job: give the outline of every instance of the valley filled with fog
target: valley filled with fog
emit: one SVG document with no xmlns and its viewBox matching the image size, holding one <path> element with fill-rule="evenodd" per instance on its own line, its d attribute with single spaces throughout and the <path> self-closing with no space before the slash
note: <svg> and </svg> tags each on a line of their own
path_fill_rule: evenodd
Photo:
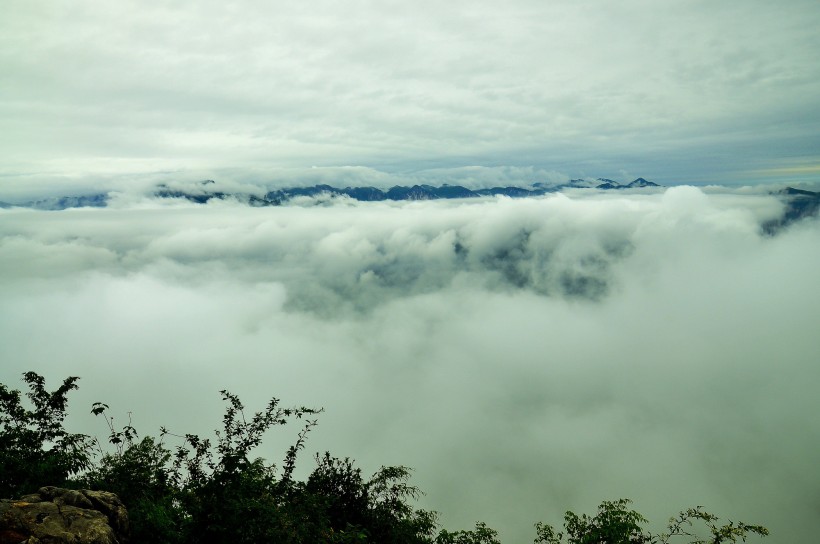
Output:
<svg viewBox="0 0 820 544">
<path fill-rule="evenodd" d="M 17 208 L 0 210 L 0 382 L 19 388 L 22 371 L 37 370 L 54 386 L 67 375 L 80 375 L 80 390 L 73 394 L 68 428 L 104 437 L 104 422 L 88 414 L 92 401 L 108 402 L 118 423 L 131 419 L 140 434 L 156 434 L 162 425 L 177 433 L 209 433 L 218 426 L 223 407 L 217 391 L 224 388 L 240 396 L 250 410 L 261 409 L 270 397 L 325 409 L 300 458 L 301 471 L 310 470 L 314 451 L 352 457 L 367 475 L 388 464 L 413 467 L 413 482 L 426 493 L 418 504 L 439 511 L 446 527 L 470 527 L 478 519 L 499 530 L 505 542 L 531 542 L 535 521 L 560 522 L 564 509 L 591 512 L 601 500 L 631 497 L 637 510 L 659 524 L 682 508 L 700 505 L 723 516 L 765 524 L 772 532 L 771 542 L 809 542 L 820 530 L 820 426 L 818 422 L 820 222 L 815 218 L 797 222 L 770 237 L 760 226 L 782 214 L 783 203 L 762 191 L 702 189 L 682 186 L 647 192 L 569 191 L 524 199 L 497 198 L 404 202 L 305 199 L 286 206 L 254 208 L 227 199 L 204 204 L 144 197 L 115 199 L 107 207 L 44 211 Z M 258 453 L 279 464 L 297 429 L 271 434 Z"/>
</svg>

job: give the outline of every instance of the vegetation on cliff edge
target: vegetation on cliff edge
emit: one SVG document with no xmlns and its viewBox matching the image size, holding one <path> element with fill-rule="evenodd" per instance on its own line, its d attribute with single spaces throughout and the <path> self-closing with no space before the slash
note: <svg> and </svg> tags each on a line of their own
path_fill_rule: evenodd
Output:
<svg viewBox="0 0 820 544">
<path fill-rule="evenodd" d="M 91 412 L 106 419 L 109 428 L 108 447 L 86 435 L 68 433 L 64 427 L 68 393 L 77 388 L 77 377 L 69 377 L 53 392 L 46 391 L 44 378 L 33 371 L 24 373 L 30 407 L 26 407 L 21 392 L 0 384 L 0 498 L 16 498 L 46 485 L 104 490 L 116 493 L 129 509 L 132 542 L 173 543 L 201 542 L 222 543 L 288 543 L 469 544 L 500 544 L 498 532 L 478 521 L 474 529 L 451 531 L 438 526 L 436 513 L 413 506 L 421 491 L 410 483 L 411 470 L 404 466 L 383 467 L 367 478 L 351 459 L 315 454 L 315 467 L 304 482 L 294 478 L 295 464 L 321 409 L 284 406 L 274 397 L 263 410 L 248 416 L 238 396 L 222 390 L 226 410 L 214 440 L 191 434 L 176 436 L 162 429 L 159 437 L 141 437 L 130 423 L 120 428 L 115 427 L 104 403 L 94 403 Z M 766 527 L 738 522 L 724 523 L 700 507 L 684 510 L 670 520 L 666 532 L 655 534 L 643 529 L 648 520 L 629 508 L 630 500 L 603 501 L 594 516 L 566 512 L 563 532 L 543 523 L 536 523 L 534 544 L 721 544 L 746 540 L 751 535 L 767 536 Z M 286 450 L 280 467 L 253 455 L 267 430 L 295 422 L 302 424 L 295 443 Z M 165 444 L 166 438 L 173 438 L 180 444 L 173 448 Z"/>
</svg>

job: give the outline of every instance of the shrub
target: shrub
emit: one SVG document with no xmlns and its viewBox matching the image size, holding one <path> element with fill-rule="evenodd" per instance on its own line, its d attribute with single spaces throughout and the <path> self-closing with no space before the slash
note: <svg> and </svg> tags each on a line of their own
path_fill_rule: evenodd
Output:
<svg viewBox="0 0 820 544">
<path fill-rule="evenodd" d="M 0 497 L 11 498 L 33 492 L 43 485 L 71 486 L 71 477 L 90 467 L 92 462 L 92 442 L 87 435 L 68 433 L 63 427 L 67 406 L 67 396 L 70 391 L 77 389 L 77 377 L 66 378 L 58 389 L 49 393 L 45 387 L 45 378 L 34 372 L 25 372 L 22 378 L 29 388 L 26 395 L 33 406 L 31 410 L 24 406 L 20 391 L 9 389 L 0 383 Z"/>
<path fill-rule="evenodd" d="M 537 523 L 535 544 L 562 544 L 566 535 L 566 544 L 668 544 L 678 537 L 696 537 L 689 544 L 712 544 L 733 543 L 740 539 L 745 542 L 748 536 L 755 534 L 762 536 L 768 535 L 768 530 L 762 526 L 731 522 L 725 525 L 719 525 L 717 516 L 706 512 L 700 507 L 685 510 L 670 520 L 667 532 L 656 534 L 646 532 L 640 527 L 648 521 L 637 512 L 628 508 L 630 502 L 627 498 L 614 501 L 605 501 L 601 503 L 595 516 L 591 518 L 584 513 L 580 516 L 570 511 L 566 512 L 564 525 L 565 533 L 558 532 L 550 525 Z M 708 540 L 704 540 L 689 532 L 694 521 L 703 521 L 711 535 Z"/>
<path fill-rule="evenodd" d="M 421 492 L 409 483 L 411 471 L 405 467 L 382 467 L 367 481 L 351 459 L 334 457 L 329 453 L 316 457 L 316 466 L 304 483 L 293 478 L 296 461 L 320 410 L 301 407 L 283 408 L 275 397 L 265 408 L 248 418 L 238 397 L 226 391 L 220 392 L 227 406 L 214 442 L 195 435 L 172 435 L 162 428 L 160 439 L 138 436 L 130 421 L 118 431 L 106 413 L 107 405 L 95 402 L 91 413 L 104 416 L 110 431 L 108 440 L 115 450 L 106 454 L 97 442 L 99 456 L 95 462 L 93 443 L 86 435 L 68 433 L 63 427 L 69 391 L 76 389 L 77 377 L 68 377 L 56 391 L 47 392 L 44 379 L 32 371 L 23 375 L 32 409 L 25 408 L 21 393 L 0 384 L 0 495 L 12 498 L 34 491 L 44 485 L 71 486 L 81 485 L 116 493 L 128 507 L 133 543 L 179 544 L 184 542 L 314 544 L 499 544 L 498 533 L 479 521 L 473 530 L 437 531 L 436 513 L 414 508 L 413 502 Z M 729 544 L 753 535 L 767 536 L 766 527 L 739 522 L 719 523 L 718 517 L 696 508 L 683 511 L 669 522 L 668 531 L 656 535 L 643 530 L 645 518 L 629 508 L 630 500 L 603 501 L 594 517 L 566 512 L 563 533 L 544 523 L 536 524 L 535 544 L 671 544 L 693 538 L 690 544 Z M 287 449 L 280 469 L 253 454 L 267 430 L 301 419 L 305 421 L 294 444 Z M 166 436 L 177 436 L 182 442 L 174 451 L 163 444 Z M 709 536 L 701 540 L 692 526 L 702 524 Z"/>
</svg>

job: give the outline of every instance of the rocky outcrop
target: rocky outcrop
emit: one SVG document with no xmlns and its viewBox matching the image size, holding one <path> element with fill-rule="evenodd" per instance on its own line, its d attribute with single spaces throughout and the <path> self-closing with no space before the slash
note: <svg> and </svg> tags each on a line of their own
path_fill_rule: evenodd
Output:
<svg viewBox="0 0 820 544">
<path fill-rule="evenodd" d="M 100 491 L 63 489 L 49 486 L 40 488 L 36 494 L 27 495 L 18 500 L 0 500 L 0 544 L 126 544 L 129 527 L 126 508 L 115 494 Z"/>
</svg>

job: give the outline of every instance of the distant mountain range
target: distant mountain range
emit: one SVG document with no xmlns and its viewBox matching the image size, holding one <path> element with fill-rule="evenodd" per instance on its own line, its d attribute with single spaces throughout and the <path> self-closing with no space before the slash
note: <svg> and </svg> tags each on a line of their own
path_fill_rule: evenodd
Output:
<svg viewBox="0 0 820 544">
<path fill-rule="evenodd" d="M 507 186 L 472 190 L 462 186 L 445 184 L 438 187 L 424 184 L 409 186 L 395 186 L 385 190 L 374 187 L 351 187 L 339 188 L 324 184 L 305 187 L 286 188 L 269 191 L 264 196 L 228 194 L 218 191 L 208 191 L 208 185 L 216 183 L 212 180 L 205 180 L 194 190 L 173 189 L 163 185 L 153 194 L 161 198 L 184 198 L 193 202 L 204 203 L 214 198 L 221 199 L 232 197 L 245 201 L 252 206 L 265 206 L 278 205 L 298 197 L 343 196 L 359 201 L 394 201 L 472 198 L 501 195 L 516 198 L 539 196 L 569 188 L 610 190 L 661 187 L 658 184 L 639 178 L 626 185 L 608 179 L 600 178 L 594 181 L 575 179 L 563 184 L 551 185 L 536 183 L 529 187 Z"/>
<path fill-rule="evenodd" d="M 502 186 L 474 190 L 458 185 L 443 185 L 438 187 L 424 184 L 409 186 L 395 186 L 385 190 L 374 187 L 351 187 L 339 188 L 324 184 L 271 190 L 263 195 L 216 190 L 216 181 L 206 180 L 189 186 L 185 189 L 172 188 L 166 185 L 159 185 L 153 193 L 154 198 L 178 198 L 201 204 L 214 200 L 234 199 L 253 207 L 278 206 L 297 198 L 346 197 L 358 201 L 403 201 L 475 198 L 501 195 L 514 198 L 534 197 L 569 189 L 589 189 L 605 191 L 662 187 L 641 177 L 627 184 L 621 184 L 610 179 L 600 178 L 595 180 L 576 179 L 560 184 L 535 183 L 527 187 L 513 186 Z M 798 220 L 820 214 L 820 193 L 788 187 L 773 194 L 784 200 L 785 208 L 782 216 L 761 225 L 763 232 L 772 235 Z M 23 207 L 44 210 L 59 210 L 84 207 L 106 207 L 109 199 L 107 192 L 88 195 L 55 197 L 31 201 L 14 205 L 0 201 L 0 208 Z"/>
<path fill-rule="evenodd" d="M 600 178 L 593 181 L 582 179 L 574 179 L 562 184 L 534 183 L 528 187 L 504 186 L 473 190 L 462 186 L 445 184 L 437 187 L 431 185 L 395 186 L 385 190 L 374 187 L 351 187 L 339 188 L 325 184 L 303 187 L 295 187 L 272 190 L 261 196 L 245 192 L 230 193 L 214 189 L 216 182 L 212 180 L 205 180 L 182 189 L 170 187 L 164 184 L 159 185 L 153 193 L 155 198 L 180 198 L 197 203 L 205 203 L 211 200 L 232 198 L 256 207 L 280 205 L 297 197 L 344 196 L 359 201 L 394 201 L 472 198 L 501 195 L 516 198 L 534 197 L 567 189 L 591 189 L 610 190 L 661 187 L 657 184 L 640 177 L 628 184 L 621 184 L 610 179 Z M 45 210 L 59 210 L 82 207 L 106 207 L 109 198 L 107 193 L 98 193 L 89 195 L 54 197 L 15 204 L 0 201 L 0 208 L 21 207 Z"/>
<path fill-rule="evenodd" d="M 53 197 L 45 199 L 30 201 L 14 205 L 12 204 L 0 201 L 0 208 L 23 207 L 44 210 L 62 210 L 71 208 L 92 207 L 105 207 L 108 202 L 108 193 L 97 193 L 89 195 Z"/>
</svg>

